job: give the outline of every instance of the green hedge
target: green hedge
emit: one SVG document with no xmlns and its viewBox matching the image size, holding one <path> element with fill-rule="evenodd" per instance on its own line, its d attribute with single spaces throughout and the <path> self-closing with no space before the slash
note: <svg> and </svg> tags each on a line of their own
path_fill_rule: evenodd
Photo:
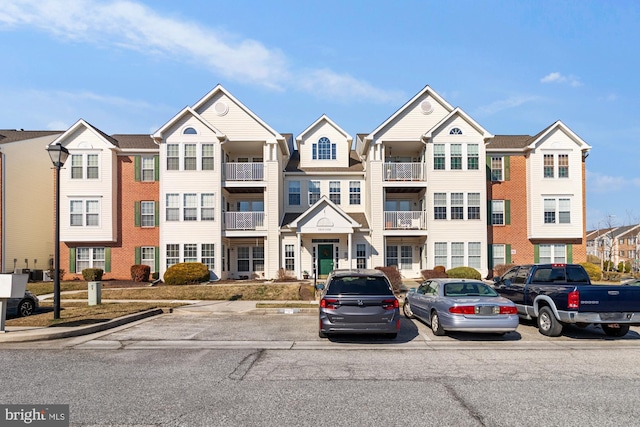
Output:
<svg viewBox="0 0 640 427">
<path fill-rule="evenodd" d="M 168 285 L 179 285 L 196 284 L 204 282 L 209 282 L 210 278 L 209 270 L 207 266 L 201 263 L 190 262 L 188 263 L 181 263 L 173 265 L 166 270 L 163 277 L 164 283 Z"/>
<path fill-rule="evenodd" d="M 602 280 L 602 272 L 599 266 L 600 265 L 595 265 L 589 262 L 580 263 L 585 269 L 588 274 L 591 281 L 598 281 Z"/>
<path fill-rule="evenodd" d="M 470 279 L 481 280 L 481 275 L 479 271 L 474 268 L 470 267 L 461 266 L 447 270 L 446 273 L 449 278 L 463 278 Z"/>
<path fill-rule="evenodd" d="M 87 268 L 82 270 L 82 273 L 84 280 L 89 281 L 98 281 L 102 280 L 103 275 L 104 271 L 102 269 L 96 268 Z"/>
</svg>

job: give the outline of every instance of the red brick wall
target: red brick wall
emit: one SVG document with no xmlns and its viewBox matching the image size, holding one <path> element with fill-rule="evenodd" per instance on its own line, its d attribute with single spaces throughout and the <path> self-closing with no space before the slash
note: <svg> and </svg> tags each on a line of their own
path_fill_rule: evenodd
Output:
<svg viewBox="0 0 640 427">
<path fill-rule="evenodd" d="M 145 228 L 135 226 L 134 209 L 135 201 L 159 201 L 159 182 L 135 182 L 134 156 L 118 156 L 117 185 L 117 241 L 113 243 L 100 242 L 79 244 L 73 243 L 61 243 L 61 268 L 68 272 L 63 279 L 83 278 L 81 274 L 69 274 L 69 256 L 71 247 L 111 247 L 111 271 L 104 274 L 103 279 L 131 280 L 130 267 L 135 264 L 135 247 L 146 246 L 159 246 L 159 227 Z"/>
</svg>

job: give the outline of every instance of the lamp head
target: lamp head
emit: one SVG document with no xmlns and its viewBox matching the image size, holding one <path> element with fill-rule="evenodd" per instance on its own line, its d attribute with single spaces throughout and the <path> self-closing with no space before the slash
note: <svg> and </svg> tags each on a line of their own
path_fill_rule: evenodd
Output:
<svg viewBox="0 0 640 427">
<path fill-rule="evenodd" d="M 55 143 L 57 144 L 50 145 L 46 148 L 48 152 L 52 162 L 54 166 L 59 168 L 63 166 L 67 159 L 70 152 L 63 146 L 59 143 Z"/>
</svg>

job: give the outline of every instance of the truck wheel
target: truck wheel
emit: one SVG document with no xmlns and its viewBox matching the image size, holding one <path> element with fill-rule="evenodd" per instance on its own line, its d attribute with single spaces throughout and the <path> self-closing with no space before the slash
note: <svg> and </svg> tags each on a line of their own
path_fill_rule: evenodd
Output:
<svg viewBox="0 0 640 427">
<path fill-rule="evenodd" d="M 614 337 L 621 337 L 627 334 L 629 330 L 629 325 L 623 324 L 617 324 L 618 327 L 612 327 L 611 325 L 607 324 L 602 324 L 601 326 L 606 335 Z"/>
<path fill-rule="evenodd" d="M 558 321 L 550 308 L 545 306 L 540 309 L 538 317 L 538 328 L 540 333 L 547 336 L 554 337 L 561 335 L 563 329 L 563 325 Z"/>
<path fill-rule="evenodd" d="M 435 336 L 442 336 L 446 333 L 445 332 L 439 320 L 439 317 L 436 311 L 434 310 L 431 315 L 431 328 Z"/>
</svg>

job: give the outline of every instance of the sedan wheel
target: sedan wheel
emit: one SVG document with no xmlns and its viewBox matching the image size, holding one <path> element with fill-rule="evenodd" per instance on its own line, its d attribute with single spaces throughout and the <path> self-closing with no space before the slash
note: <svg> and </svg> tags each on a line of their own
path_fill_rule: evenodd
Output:
<svg viewBox="0 0 640 427">
<path fill-rule="evenodd" d="M 408 300 L 406 299 L 405 299 L 403 307 L 403 312 L 406 318 L 412 319 L 415 318 L 414 313 L 412 312 L 410 304 Z"/>
<path fill-rule="evenodd" d="M 442 336 L 446 333 L 445 332 L 442 326 L 439 321 L 439 317 L 435 309 L 432 313 L 431 318 L 431 328 L 435 336 Z"/>
<path fill-rule="evenodd" d="M 35 309 L 34 304 L 31 300 L 27 299 L 26 299 L 22 301 L 21 301 L 18 307 L 18 314 L 20 317 L 24 317 L 32 315 Z"/>
</svg>

